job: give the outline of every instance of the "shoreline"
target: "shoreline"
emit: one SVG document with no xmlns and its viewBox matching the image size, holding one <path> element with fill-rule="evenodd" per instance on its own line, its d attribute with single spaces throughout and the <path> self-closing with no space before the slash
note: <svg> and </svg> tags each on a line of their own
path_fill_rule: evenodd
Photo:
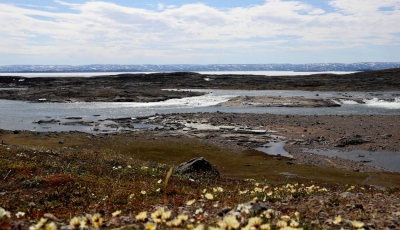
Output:
<svg viewBox="0 0 400 230">
<path fill-rule="evenodd" d="M 168 138 L 182 137 L 196 139 L 204 143 L 242 151 L 253 150 L 271 142 L 276 142 L 275 135 L 283 136 L 285 144 L 284 150 L 295 157 L 286 161 L 296 164 L 312 165 L 318 167 L 328 167 L 346 170 L 369 172 L 377 171 L 386 172 L 387 170 L 378 168 L 365 162 L 358 162 L 342 158 L 331 158 L 326 156 L 304 152 L 302 149 L 321 149 L 346 151 L 359 150 L 364 150 L 377 152 L 384 151 L 400 152 L 400 134 L 394 130 L 400 130 L 400 125 L 397 121 L 399 116 L 395 115 L 319 115 L 290 115 L 256 114 L 212 113 L 189 113 L 187 114 L 162 114 L 137 118 L 133 120 L 129 117 L 125 118 L 115 119 L 116 127 L 133 127 L 132 122 L 159 127 L 151 130 L 144 129 L 106 133 L 92 134 L 82 132 L 82 135 L 91 135 L 95 137 L 110 136 L 122 136 L 137 133 L 146 133 L 153 136 Z M 12 141 L 13 133 L 36 133 L 40 136 L 45 136 L 52 133 L 77 133 L 79 136 L 81 132 L 47 132 L 13 131 L 2 130 L 0 137 L 7 143 Z"/>
</svg>

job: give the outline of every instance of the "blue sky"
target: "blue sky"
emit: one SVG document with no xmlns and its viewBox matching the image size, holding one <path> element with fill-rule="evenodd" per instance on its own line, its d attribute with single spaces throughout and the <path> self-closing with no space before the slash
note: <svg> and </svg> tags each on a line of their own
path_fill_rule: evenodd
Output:
<svg viewBox="0 0 400 230">
<path fill-rule="evenodd" d="M 215 1 L 177 0 L 152 0 L 142 1 L 122 0 L 106 1 L 72 0 L 0 0 L 0 65 L 23 64 L 190 64 L 309 63 L 338 62 L 342 63 L 361 62 L 400 62 L 400 0 L 250 0 L 246 1 L 222 0 Z"/>
</svg>

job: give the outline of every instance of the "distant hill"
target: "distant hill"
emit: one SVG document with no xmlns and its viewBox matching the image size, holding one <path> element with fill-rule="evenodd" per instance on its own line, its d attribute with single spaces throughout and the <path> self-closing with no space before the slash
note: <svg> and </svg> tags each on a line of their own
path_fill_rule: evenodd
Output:
<svg viewBox="0 0 400 230">
<path fill-rule="evenodd" d="M 308 72 L 335 71 L 355 71 L 378 70 L 394 68 L 400 68 L 400 62 L 362 62 L 360 63 L 321 63 L 299 64 L 217 64 L 199 65 L 185 64 L 163 65 L 116 65 L 106 64 L 102 65 L 98 64 L 88 65 L 10 65 L 0 66 L 0 73 L 51 73 L 74 72 L 184 72 L 215 71 L 285 71 Z"/>
</svg>

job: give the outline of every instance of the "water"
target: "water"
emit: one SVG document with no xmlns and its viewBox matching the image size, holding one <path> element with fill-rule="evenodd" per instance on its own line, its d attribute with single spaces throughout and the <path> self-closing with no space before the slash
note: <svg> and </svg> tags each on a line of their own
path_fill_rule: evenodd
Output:
<svg viewBox="0 0 400 230">
<path fill-rule="evenodd" d="M 291 76 L 296 75 L 303 76 L 301 75 L 321 74 L 325 74 L 329 73 L 336 74 L 349 74 L 355 72 L 338 71 L 316 72 L 305 72 L 283 71 L 210 71 L 198 72 L 197 73 L 213 75 L 218 75 L 231 74 L 238 75 L 236 74 L 251 75 L 257 75 L 280 76 Z M 0 73 L 0 76 L 13 76 L 36 77 L 83 77 L 104 76 L 108 75 L 129 74 L 143 74 L 160 73 L 158 72 L 89 72 L 85 73 Z"/>
<path fill-rule="evenodd" d="M 157 113 L 161 114 L 180 113 L 213 112 L 237 113 L 280 114 L 321 115 L 377 114 L 392 115 L 400 115 L 399 100 L 400 91 L 382 92 L 319 92 L 284 90 L 269 90 L 257 91 L 235 90 L 195 90 L 195 91 L 210 92 L 202 96 L 179 99 L 173 99 L 161 102 L 144 103 L 122 102 L 95 102 L 73 103 L 33 103 L 18 101 L 0 100 L 0 129 L 13 130 L 61 131 L 77 130 L 78 131 L 92 131 L 93 129 L 108 130 L 107 126 L 114 123 L 110 121 L 104 122 L 108 118 L 151 116 Z M 261 107 L 231 107 L 215 106 L 219 103 L 224 102 L 233 97 L 242 95 L 255 96 L 272 96 L 318 98 L 346 98 L 342 101 L 338 100 L 342 107 L 310 108 Z M 79 126 L 80 125 L 70 126 L 55 124 L 36 124 L 35 121 L 53 119 L 60 120 L 60 123 L 69 121 L 66 117 L 77 117 L 82 117 L 81 121 L 92 121 L 101 123 L 97 127 Z M 362 101 L 365 103 L 359 103 L 354 100 Z"/>
<path fill-rule="evenodd" d="M 396 172 L 400 172 L 399 161 L 400 163 L 400 152 L 396 152 L 382 151 L 377 152 L 361 150 L 355 150 L 347 152 L 336 150 L 330 150 L 308 149 L 303 149 L 304 152 L 316 154 L 331 157 L 337 157 L 351 160 L 365 164 L 371 165 L 383 168 L 389 171 Z"/>
</svg>

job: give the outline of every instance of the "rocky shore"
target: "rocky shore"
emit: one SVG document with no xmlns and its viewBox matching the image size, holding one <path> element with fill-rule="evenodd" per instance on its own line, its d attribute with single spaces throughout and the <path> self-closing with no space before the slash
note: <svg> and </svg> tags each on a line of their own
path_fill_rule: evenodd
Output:
<svg viewBox="0 0 400 230">
<path fill-rule="evenodd" d="M 339 158 L 329 158 L 315 154 L 306 153 L 301 149 L 334 149 L 342 151 L 360 150 L 377 151 L 389 151 L 400 152 L 400 128 L 397 116 L 386 116 L 374 115 L 370 116 L 356 115 L 339 116 L 335 115 L 319 116 L 284 115 L 262 114 L 195 113 L 191 114 L 159 115 L 155 116 L 138 118 L 143 123 L 156 125 L 163 128 L 157 129 L 160 135 L 169 136 L 181 135 L 197 138 L 206 142 L 231 148 L 248 149 L 254 149 L 270 143 L 279 142 L 285 142 L 284 150 L 295 157 L 289 161 L 298 164 L 307 164 L 322 167 L 330 167 L 358 171 L 387 171 L 384 169 L 375 167 L 361 160 L 357 162 Z M 129 124 L 132 120 L 119 120 L 121 126 Z"/>
<path fill-rule="evenodd" d="M 255 96 L 240 96 L 229 100 L 229 101 L 217 104 L 220 106 L 226 106 L 230 107 L 234 106 L 255 107 L 340 107 L 340 104 L 336 103 L 332 100 L 328 99 L 313 99 L 301 97 L 293 97 L 287 98 L 277 97 Z"/>
<path fill-rule="evenodd" d="M 37 102 L 151 102 L 199 95 L 203 93 L 180 91 L 166 91 L 161 89 L 235 89 L 258 90 L 299 90 L 322 91 L 355 91 L 398 90 L 400 86 L 400 69 L 390 69 L 388 70 L 362 72 L 344 75 L 324 74 L 318 74 L 306 76 L 269 76 L 247 75 L 205 75 L 187 72 L 173 73 L 138 74 L 124 74 L 113 76 L 85 77 L 36 77 L 32 78 L 8 76 L 0 76 L 0 88 L 17 88 L 25 90 L 0 90 L 0 99 L 19 100 Z"/>
</svg>

